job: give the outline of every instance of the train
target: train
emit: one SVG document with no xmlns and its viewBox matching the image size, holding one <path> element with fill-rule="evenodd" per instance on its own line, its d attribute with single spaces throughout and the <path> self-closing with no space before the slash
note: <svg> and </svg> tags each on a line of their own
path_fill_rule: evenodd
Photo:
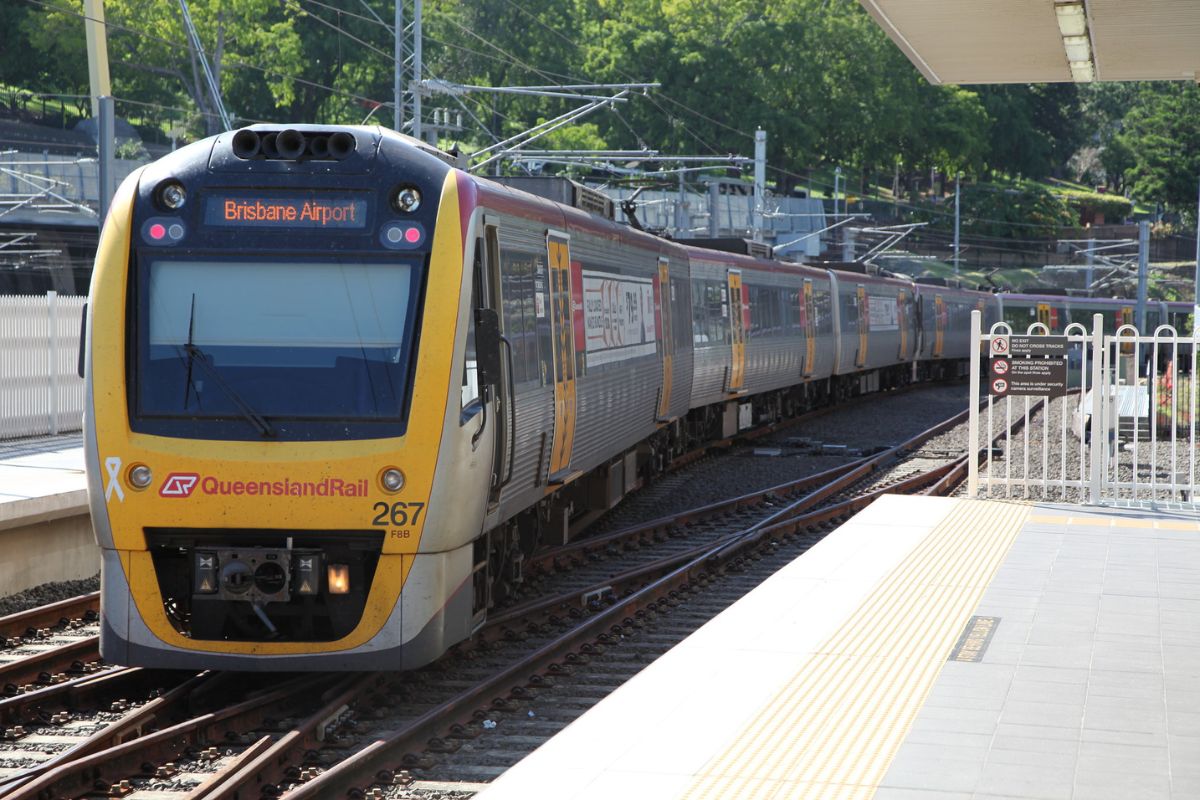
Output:
<svg viewBox="0 0 1200 800">
<path fill-rule="evenodd" d="M 129 175 L 116 193 L 102 231 L 84 324 L 85 445 L 91 518 L 102 555 L 101 655 L 111 663 L 165 668 L 251 670 L 393 670 L 420 667 L 473 634 L 525 581 L 521 564 L 536 549 L 566 542 L 635 487 L 699 444 L 851 396 L 967 372 L 971 311 L 983 311 L 985 327 L 1018 310 L 997 295 L 773 260 L 753 250 L 670 240 L 616 222 L 607 198 L 569 181 L 539 194 L 466 172 L 450 156 L 418 140 L 375 126 L 255 125 L 191 144 Z"/>
<path fill-rule="evenodd" d="M 1010 293 L 997 294 L 1001 307 L 1001 318 L 1016 332 L 1025 332 L 1032 324 L 1041 323 L 1050 334 L 1062 334 L 1069 325 L 1078 323 L 1091 332 L 1095 313 L 1102 316 L 1104 334 L 1112 335 L 1123 325 L 1137 325 L 1136 314 L 1137 302 L 1129 299 Z M 1151 300 L 1146 303 L 1145 330 L 1149 336 L 1161 325 L 1169 325 L 1182 336 L 1190 335 L 1193 303 Z"/>
</svg>

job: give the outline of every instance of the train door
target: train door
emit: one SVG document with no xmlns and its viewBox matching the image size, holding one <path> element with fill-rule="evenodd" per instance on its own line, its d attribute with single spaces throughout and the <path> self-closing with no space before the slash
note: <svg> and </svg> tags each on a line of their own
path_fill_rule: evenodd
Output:
<svg viewBox="0 0 1200 800">
<path fill-rule="evenodd" d="M 1048 332 L 1053 332 L 1053 310 L 1049 303 L 1038 303 L 1036 309 L 1036 316 L 1037 322 L 1045 325 Z"/>
<path fill-rule="evenodd" d="M 549 275 L 551 336 L 553 344 L 554 410 L 553 431 L 548 480 L 560 483 L 565 477 L 570 464 L 576 423 L 576 377 L 575 334 L 572 309 L 572 272 L 567 234 L 551 231 L 547 236 Z"/>
<path fill-rule="evenodd" d="M 490 511 L 498 505 L 501 491 L 511 477 L 512 455 L 511 449 L 514 418 L 512 410 L 515 400 L 509 393 L 512 382 L 509 372 L 511 365 L 511 351 L 508 358 L 501 360 L 501 375 L 496 388 L 496 394 L 492 417 L 494 433 L 492 479 L 489 491 L 488 506 Z M 498 226 L 484 219 L 484 236 L 477 241 L 477 250 L 472 284 L 477 307 L 494 309 L 499 313 L 502 308 Z M 512 347 L 507 340 L 502 340 L 502 348 Z"/>
<path fill-rule="evenodd" d="M 746 329 L 746 309 L 743 296 L 742 276 L 740 270 L 729 270 L 728 277 L 730 328 L 732 333 L 731 361 L 728 392 L 738 392 L 742 390 L 744 381 L 745 347 Z"/>
<path fill-rule="evenodd" d="M 671 287 L 669 269 L 669 259 L 660 256 L 658 263 L 658 279 L 654 287 L 655 297 L 655 309 L 658 316 L 658 333 L 662 346 L 662 370 L 661 389 L 657 414 L 658 421 L 666 421 L 669 417 L 673 378 L 674 337 L 672 327 Z"/>
<path fill-rule="evenodd" d="M 934 296 L 934 315 L 935 329 L 934 344 L 932 356 L 935 358 L 941 358 L 944 350 L 945 330 L 947 326 L 947 307 L 944 298 L 939 294 Z"/>
<path fill-rule="evenodd" d="M 867 295 L 865 285 L 859 284 L 856 289 L 855 299 L 858 315 L 857 324 L 859 344 L 855 360 L 855 366 L 860 368 L 866 365 L 869 336 L 869 313 Z"/>
<path fill-rule="evenodd" d="M 906 300 L 907 302 L 907 294 L 905 290 L 900 290 L 897 297 L 897 321 L 900 339 L 898 355 L 898 360 L 903 361 L 908 359 L 908 333 Z"/>
<path fill-rule="evenodd" d="M 800 310 L 800 324 L 805 340 L 804 359 L 802 373 L 806 377 L 814 374 L 816 349 L 816 320 L 812 280 L 805 278 L 801 295 Z"/>
<path fill-rule="evenodd" d="M 1134 325 L 1135 314 L 1133 306 L 1123 306 L 1114 314 L 1116 329 L 1124 325 Z M 1130 355 L 1134 353 L 1135 347 L 1133 341 L 1126 341 L 1121 344 L 1121 354 Z"/>
</svg>

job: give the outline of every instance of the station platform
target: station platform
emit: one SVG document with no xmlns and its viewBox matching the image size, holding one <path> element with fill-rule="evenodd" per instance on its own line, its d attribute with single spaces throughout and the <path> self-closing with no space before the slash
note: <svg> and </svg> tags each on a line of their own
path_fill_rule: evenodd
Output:
<svg viewBox="0 0 1200 800">
<path fill-rule="evenodd" d="M 99 553 L 93 539 L 88 512 L 83 450 L 80 434 L 0 442 L 0 545 L 5 555 L 0 561 L 0 596 L 12 594 L 43 583 L 91 577 L 99 571 Z"/>
<path fill-rule="evenodd" d="M 870 506 L 667 653 L 479 793 L 481 800 L 619 798 L 797 798 L 1115 800 L 1200 797 L 1200 517 L 1194 513 L 1104 509 L 887 495 Z"/>
</svg>

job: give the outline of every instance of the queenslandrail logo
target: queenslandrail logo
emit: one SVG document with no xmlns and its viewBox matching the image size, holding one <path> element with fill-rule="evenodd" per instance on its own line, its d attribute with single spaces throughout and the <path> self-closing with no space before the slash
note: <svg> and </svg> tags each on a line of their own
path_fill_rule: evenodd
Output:
<svg viewBox="0 0 1200 800">
<path fill-rule="evenodd" d="M 165 480 L 159 492 L 160 496 L 167 497 L 187 497 L 191 495 L 199 479 L 199 475 L 194 473 L 171 473 Z"/>
<path fill-rule="evenodd" d="M 171 473 L 165 480 L 159 492 L 162 497 L 190 497 L 198 487 L 204 495 L 233 496 L 345 497 L 367 497 L 369 485 L 368 479 L 345 480 L 340 478 L 326 478 L 316 481 L 298 481 L 287 479 L 270 481 L 264 480 L 225 480 L 212 476 L 202 476 L 196 473 Z"/>
</svg>

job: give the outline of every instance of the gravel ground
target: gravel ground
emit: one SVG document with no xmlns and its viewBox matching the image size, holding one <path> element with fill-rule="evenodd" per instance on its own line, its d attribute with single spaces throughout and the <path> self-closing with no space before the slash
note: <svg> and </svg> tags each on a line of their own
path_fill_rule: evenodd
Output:
<svg viewBox="0 0 1200 800">
<path fill-rule="evenodd" d="M 5 597 L 0 597 L 0 616 L 5 616 L 29 609 L 99 590 L 99 574 L 87 579 L 45 584 Z"/>
<path fill-rule="evenodd" d="M 883 395 L 853 408 L 837 411 L 758 440 L 754 445 L 735 447 L 665 477 L 625 498 L 616 508 L 588 530 L 592 534 L 615 530 L 673 513 L 813 475 L 899 443 L 967 408 L 968 389 L 965 384 L 919 388 L 902 394 Z M 965 432 L 960 446 L 965 449 Z"/>
</svg>

